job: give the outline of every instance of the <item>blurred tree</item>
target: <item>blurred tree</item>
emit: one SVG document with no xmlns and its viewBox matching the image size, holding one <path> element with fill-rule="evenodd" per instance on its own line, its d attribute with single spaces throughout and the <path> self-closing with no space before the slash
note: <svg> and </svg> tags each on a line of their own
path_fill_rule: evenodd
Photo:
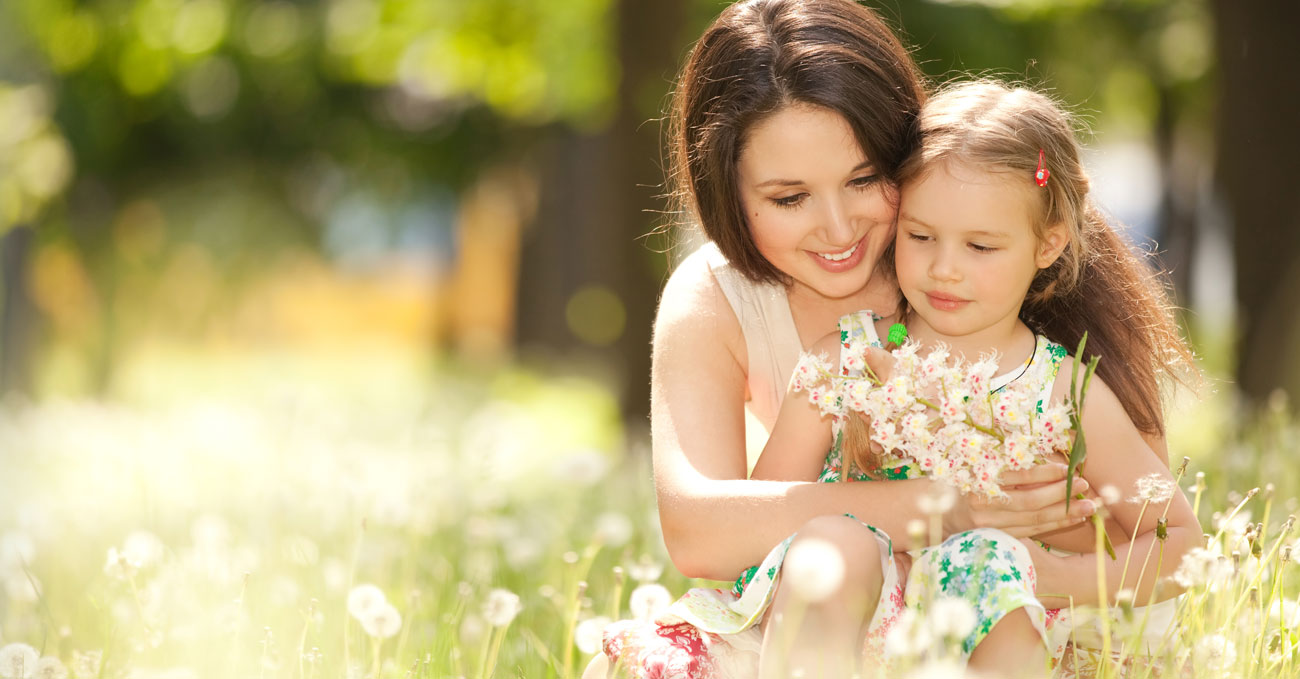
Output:
<svg viewBox="0 0 1300 679">
<path fill-rule="evenodd" d="M 616 5 L 616 48 L 619 70 L 612 125 L 595 133 L 558 125 L 550 131 L 542 163 L 542 201 L 537 221 L 526 237 L 520 281 L 519 340 L 524 349 L 541 347 L 551 352 L 572 346 L 575 339 L 604 355 L 606 365 L 617 369 L 624 415 L 629 422 L 643 421 L 649 409 L 649 345 L 655 302 L 667 261 L 648 246 L 645 237 L 661 223 L 663 168 L 656 162 L 662 155 L 659 117 L 681 53 L 680 41 L 664 37 L 685 35 L 689 0 L 674 0 L 655 3 L 621 0 Z"/>
<path fill-rule="evenodd" d="M 1292 192 L 1300 181 L 1300 88 L 1291 70 L 1300 64 L 1300 44 L 1290 31 L 1300 20 L 1300 4 L 1283 0 L 1239 2 L 1216 0 L 1214 6 L 1220 63 L 1217 175 L 1232 223 L 1239 322 L 1237 352 L 1237 381 L 1242 393 L 1258 404 L 1279 388 L 1300 396 L 1300 256 L 1300 206 Z"/>
</svg>

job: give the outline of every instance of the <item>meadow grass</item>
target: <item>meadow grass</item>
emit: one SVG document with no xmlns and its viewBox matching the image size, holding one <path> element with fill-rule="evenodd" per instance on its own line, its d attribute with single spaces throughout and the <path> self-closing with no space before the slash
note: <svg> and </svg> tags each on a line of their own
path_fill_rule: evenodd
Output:
<svg viewBox="0 0 1300 679">
<path fill-rule="evenodd" d="M 646 442 L 627 450 L 610 392 L 588 379 L 543 377 L 521 370 L 479 372 L 379 359 L 343 364 L 274 357 L 258 361 L 161 362 L 126 374 L 116 396 L 106 401 L 46 399 L 36 403 L 7 401 L 0 411 L 0 677 L 488 677 L 576 677 L 589 659 L 602 621 L 651 615 L 693 585 L 667 564 L 657 523 Z M 1143 610 L 1122 607 L 1106 617 L 1111 649 L 1124 657 L 1125 676 L 1254 677 L 1300 676 L 1296 531 L 1292 529 L 1300 472 L 1292 462 L 1300 431 L 1281 398 L 1260 413 L 1239 412 L 1220 396 L 1173 420 L 1170 449 L 1194 458 L 1183 482 L 1213 540 L 1184 576 L 1192 586 L 1179 603 L 1178 625 L 1155 646 L 1134 643 Z M 1104 665 L 1102 676 L 1119 676 L 1120 666 Z"/>
</svg>

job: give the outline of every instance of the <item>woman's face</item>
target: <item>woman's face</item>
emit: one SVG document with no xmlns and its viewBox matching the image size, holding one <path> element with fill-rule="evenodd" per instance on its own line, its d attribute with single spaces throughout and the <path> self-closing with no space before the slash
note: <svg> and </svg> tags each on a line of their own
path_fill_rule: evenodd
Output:
<svg viewBox="0 0 1300 679">
<path fill-rule="evenodd" d="M 771 264 L 794 280 L 793 294 L 839 299 L 864 291 L 882 252 L 892 238 L 896 209 L 895 194 L 862 151 L 845 119 L 831 110 L 795 103 L 769 116 L 751 128 L 738 161 L 738 186 L 749 229 L 759 251 Z"/>
</svg>

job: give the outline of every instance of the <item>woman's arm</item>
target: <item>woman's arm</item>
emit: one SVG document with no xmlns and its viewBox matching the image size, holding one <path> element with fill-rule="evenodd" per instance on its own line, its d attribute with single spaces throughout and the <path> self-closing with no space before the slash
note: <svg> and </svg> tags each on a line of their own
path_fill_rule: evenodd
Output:
<svg viewBox="0 0 1300 679">
<path fill-rule="evenodd" d="M 654 335 L 651 386 L 651 433 L 656 489 L 664 541 L 675 566 L 686 576 L 726 580 L 757 562 L 775 545 L 816 516 L 852 513 L 895 536 L 896 543 L 905 538 L 907 521 L 921 516 L 914 500 L 924 480 L 859 483 L 776 482 L 746 479 L 743 411 L 747 357 L 739 324 L 702 257 L 690 257 L 672 275 L 661 299 Z M 998 527 L 1020 538 L 1078 522 L 1087 512 L 1084 503 L 1073 503 L 1068 517 L 1063 509 L 1063 466 L 1044 465 L 1018 474 L 1007 483 L 1049 483 L 1041 488 L 1013 492 L 1010 502 L 993 505 L 961 500 L 944 519 L 945 534 L 980 526 Z"/>
<path fill-rule="evenodd" d="M 1103 553 L 1100 558 L 1093 553 L 1063 558 L 1045 554 L 1035 548 L 1040 597 L 1048 606 L 1067 605 L 1069 595 L 1076 604 L 1096 604 L 1099 600 L 1099 575 L 1105 579 L 1109 604 L 1121 589 L 1133 590 L 1138 603 L 1146 603 L 1158 581 L 1173 574 L 1188 551 L 1202 544 L 1201 528 L 1188 502 L 1162 458 L 1150 448 L 1145 437 L 1133 425 L 1118 398 L 1100 379 L 1093 379 L 1085 401 L 1082 424 L 1088 443 L 1088 456 L 1084 465 L 1084 476 L 1094 488 L 1115 487 L 1123 498 L 1107 507 L 1107 512 L 1122 534 L 1113 536 L 1117 558 L 1113 560 Z M 1143 503 L 1137 489 L 1139 479 L 1152 478 L 1168 485 L 1170 493 L 1166 515 L 1164 502 Z M 1155 592 L 1157 602 L 1175 596 L 1180 592 L 1170 583 L 1165 582 Z M 1163 514 L 1167 519 L 1167 538 L 1161 547 L 1154 528 Z"/>
<path fill-rule="evenodd" d="M 822 414 L 819 407 L 810 401 L 807 394 L 787 390 L 768 440 L 751 474 L 751 479 L 790 481 L 816 481 L 821 473 L 826 455 L 832 443 L 832 417 Z M 810 351 L 815 354 L 822 353 L 830 358 L 834 370 L 838 364 L 839 334 L 835 331 L 814 344 Z"/>
</svg>

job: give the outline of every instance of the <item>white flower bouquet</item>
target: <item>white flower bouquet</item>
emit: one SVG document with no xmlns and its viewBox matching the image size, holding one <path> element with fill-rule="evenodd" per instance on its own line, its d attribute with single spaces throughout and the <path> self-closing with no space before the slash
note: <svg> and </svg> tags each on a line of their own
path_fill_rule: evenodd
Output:
<svg viewBox="0 0 1300 679">
<path fill-rule="evenodd" d="M 1071 396 L 1061 404 L 1041 404 L 1038 384 L 1014 380 L 992 391 L 989 384 L 998 366 L 994 356 L 984 356 L 972 363 L 952 358 L 947 348 L 939 346 L 923 358 L 918 355 L 919 344 L 910 340 L 891 352 L 894 366 L 887 381 L 879 378 L 866 364 L 867 342 L 845 339 L 840 372 L 835 374 L 826 355 L 802 354 L 790 385 L 796 391 L 805 391 L 823 413 L 842 417 L 856 411 L 870 420 L 870 440 L 881 447 L 894 465 L 911 465 L 933 479 L 944 481 L 963 493 L 977 493 L 988 498 L 1006 498 L 997 481 L 1002 470 L 1023 470 L 1044 461 L 1052 452 L 1069 456 L 1071 480 L 1085 453 L 1079 425 L 1079 404 L 1096 365 L 1096 357 L 1086 366 L 1082 387 L 1077 389 L 1077 365 L 1071 381 Z"/>
</svg>

